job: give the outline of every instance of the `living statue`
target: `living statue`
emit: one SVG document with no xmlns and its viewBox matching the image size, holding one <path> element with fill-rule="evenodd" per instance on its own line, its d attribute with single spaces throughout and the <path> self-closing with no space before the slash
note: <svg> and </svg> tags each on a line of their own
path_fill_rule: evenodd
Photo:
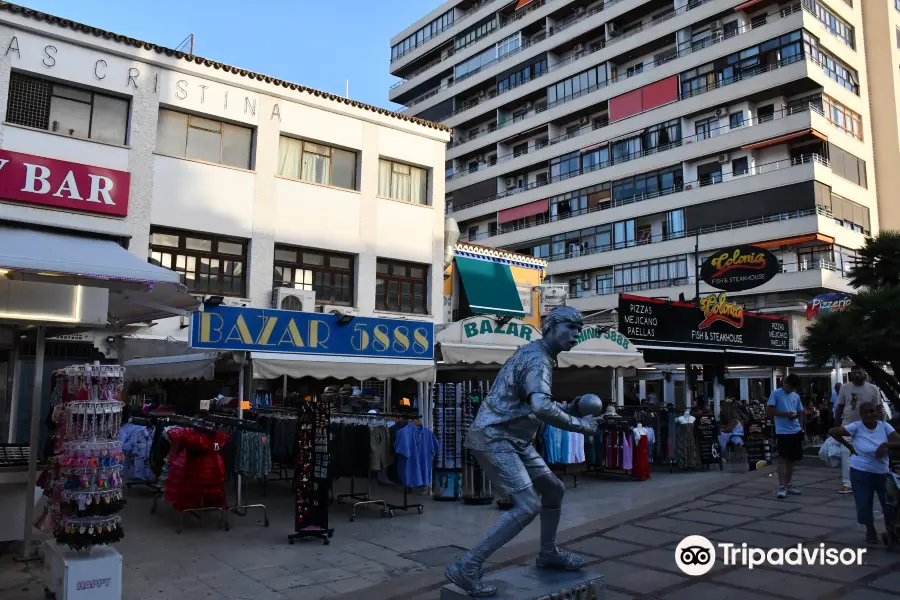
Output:
<svg viewBox="0 0 900 600">
<path fill-rule="evenodd" d="M 467 434 L 466 444 L 497 491 L 512 498 L 513 507 L 503 515 L 480 543 L 446 569 L 447 578 L 471 596 L 482 597 L 497 594 L 497 587 L 482 583 L 482 566 L 489 556 L 509 542 L 540 514 L 541 540 L 536 566 L 547 569 L 578 570 L 584 565 L 584 558 L 557 547 L 556 538 L 565 486 L 552 472 L 531 443 L 542 421 L 561 429 L 589 434 L 597 432 L 596 416 L 580 417 L 570 413 L 595 412 L 582 407 L 579 411 L 575 402 L 566 411 L 551 398 L 552 371 L 559 353 L 573 348 L 583 327 L 583 317 L 577 309 L 563 306 L 556 309 L 544 319 L 542 338 L 519 348 L 500 370 Z"/>
</svg>

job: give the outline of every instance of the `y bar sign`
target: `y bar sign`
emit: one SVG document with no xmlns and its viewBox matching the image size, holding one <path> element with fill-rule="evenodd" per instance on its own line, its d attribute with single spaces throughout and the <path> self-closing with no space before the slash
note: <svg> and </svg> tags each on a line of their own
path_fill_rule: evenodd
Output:
<svg viewBox="0 0 900 600">
<path fill-rule="evenodd" d="M 17 202 L 42 205 L 71 211 L 93 213 L 122 217 L 127 216 L 130 178 L 131 173 L 4 150 L 0 150 L 0 198 Z"/>
</svg>

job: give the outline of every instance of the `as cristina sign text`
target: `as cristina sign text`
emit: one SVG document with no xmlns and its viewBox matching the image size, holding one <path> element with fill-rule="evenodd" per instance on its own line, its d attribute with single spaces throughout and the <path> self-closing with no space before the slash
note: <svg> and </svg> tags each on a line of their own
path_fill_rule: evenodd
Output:
<svg viewBox="0 0 900 600">
<path fill-rule="evenodd" d="M 130 179 L 130 173 L 120 171 L 4 150 L 0 150 L 0 198 L 18 202 L 48 206 L 67 210 L 123 217 L 127 215 Z"/>
<path fill-rule="evenodd" d="M 190 338 L 192 347 L 201 349 L 393 358 L 433 360 L 434 325 L 428 322 L 358 317 L 342 325 L 336 315 L 269 309 L 261 309 L 219 306 L 207 308 L 192 315 Z"/>
</svg>

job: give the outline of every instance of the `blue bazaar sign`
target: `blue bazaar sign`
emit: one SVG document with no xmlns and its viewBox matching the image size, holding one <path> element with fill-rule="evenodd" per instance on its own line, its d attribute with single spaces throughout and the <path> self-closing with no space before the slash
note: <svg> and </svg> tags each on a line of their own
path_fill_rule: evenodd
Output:
<svg viewBox="0 0 900 600">
<path fill-rule="evenodd" d="M 357 317 L 342 326 L 337 315 L 278 310 L 218 306 L 192 313 L 190 337 L 192 348 L 226 351 L 245 351 L 433 360 L 434 323 L 393 319 Z"/>
</svg>

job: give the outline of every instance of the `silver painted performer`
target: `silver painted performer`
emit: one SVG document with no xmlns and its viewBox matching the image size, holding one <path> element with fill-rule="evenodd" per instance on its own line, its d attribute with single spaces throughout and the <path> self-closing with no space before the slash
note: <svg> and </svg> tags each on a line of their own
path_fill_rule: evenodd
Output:
<svg viewBox="0 0 900 600">
<path fill-rule="evenodd" d="M 559 353 L 573 348 L 583 327 L 583 316 L 573 307 L 559 307 L 547 316 L 543 325 L 543 338 L 520 347 L 501 369 L 467 434 L 466 444 L 497 490 L 512 497 L 513 507 L 505 513 L 481 542 L 446 570 L 446 577 L 473 597 L 496 595 L 497 587 L 482 583 L 482 566 L 488 557 L 510 541 L 540 514 L 541 540 L 536 566 L 549 569 L 578 570 L 584 565 L 584 558 L 557 547 L 556 538 L 565 486 L 552 472 L 531 443 L 542 421 L 561 429 L 588 434 L 596 433 L 598 420 L 593 416 L 579 417 L 569 413 L 553 400 L 551 394 L 552 371 Z"/>
</svg>

